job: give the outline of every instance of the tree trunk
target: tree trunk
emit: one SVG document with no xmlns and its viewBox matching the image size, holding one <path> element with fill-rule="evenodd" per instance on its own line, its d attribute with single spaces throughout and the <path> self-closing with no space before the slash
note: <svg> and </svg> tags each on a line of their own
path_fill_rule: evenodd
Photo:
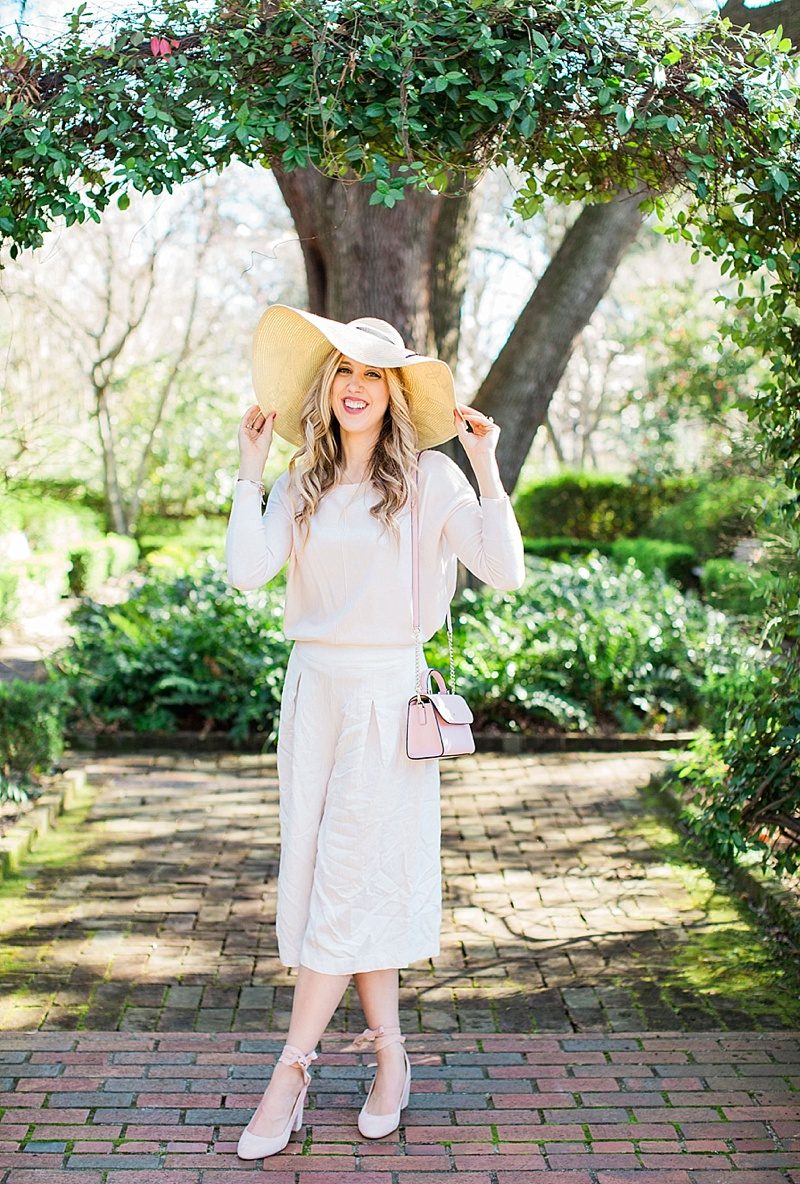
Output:
<svg viewBox="0 0 800 1184">
<path fill-rule="evenodd" d="M 549 404 L 568 362 L 576 337 L 587 324 L 606 290 L 624 254 L 637 235 L 644 217 L 638 205 L 651 191 L 643 189 L 634 193 L 619 193 L 608 203 L 586 206 L 566 234 L 480 388 L 472 405 L 497 421 L 501 428 L 497 454 L 501 478 L 506 489 L 513 490 L 539 426 L 544 422 Z"/>
<path fill-rule="evenodd" d="M 782 26 L 784 36 L 793 40 L 795 49 L 800 49 L 800 5 L 797 0 L 783 0 L 755 7 L 746 7 L 743 0 L 727 0 L 720 11 L 720 15 L 729 19 L 735 25 L 741 27 L 748 25 L 756 32 L 763 32 L 776 29 L 778 25 Z"/>
<path fill-rule="evenodd" d="M 371 190 L 359 182 L 330 179 L 313 170 L 285 171 L 273 164 L 275 176 L 296 226 L 306 267 L 310 311 L 339 320 L 349 320 L 361 315 L 379 316 L 398 328 L 408 346 L 422 353 L 435 353 L 455 367 L 474 216 L 473 196 L 451 197 L 410 189 L 393 209 L 369 205 Z"/>
<path fill-rule="evenodd" d="M 313 170 L 284 171 L 275 166 L 276 177 L 297 229 L 306 266 L 310 311 L 345 321 L 360 315 L 377 315 L 395 324 L 411 348 L 437 354 L 454 367 L 457 356 L 461 314 L 475 213 L 474 195 L 456 198 L 410 190 L 393 209 L 369 205 L 370 189 L 360 184 L 327 178 Z M 575 339 L 590 319 L 621 258 L 639 230 L 643 217 L 638 207 L 647 190 L 634 195 L 626 193 L 605 204 L 587 206 L 572 225 L 473 402 L 478 409 L 494 416 L 502 429 L 497 456 L 504 485 L 512 491 L 531 444 L 568 361 Z M 462 451 L 454 441 L 441 446 L 472 477 Z"/>
<path fill-rule="evenodd" d="M 103 464 L 104 492 L 107 518 L 113 531 L 120 534 L 128 534 L 128 524 L 120 488 L 116 463 L 116 449 L 110 415 L 107 389 L 95 387 L 95 405 Z"/>
<path fill-rule="evenodd" d="M 446 197 L 436 205 L 438 216 L 433 230 L 434 236 L 433 264 L 431 278 L 432 287 L 430 303 L 431 332 L 435 354 L 456 371 L 460 337 L 462 312 L 469 276 L 469 255 L 474 236 L 477 210 L 474 188 L 463 196 Z M 459 177 L 455 182 L 455 187 L 463 188 L 465 179 Z"/>
<path fill-rule="evenodd" d="M 425 354 L 431 347 L 431 287 L 433 236 L 438 204 L 442 199 L 426 191 L 410 191 L 393 209 L 369 205 L 371 190 L 363 184 L 327 178 L 312 170 L 297 170 L 287 173 L 276 169 L 276 177 L 299 234 L 307 270 L 310 311 L 345 322 L 365 314 L 385 319 L 397 327 L 408 347 Z"/>
</svg>

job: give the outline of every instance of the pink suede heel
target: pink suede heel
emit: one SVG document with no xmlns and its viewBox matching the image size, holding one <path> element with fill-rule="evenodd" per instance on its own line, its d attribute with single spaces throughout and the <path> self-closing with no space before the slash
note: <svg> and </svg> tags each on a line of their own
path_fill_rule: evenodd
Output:
<svg viewBox="0 0 800 1184">
<path fill-rule="evenodd" d="M 371 1083 L 367 1096 L 359 1114 L 357 1122 L 360 1133 L 368 1138 L 381 1138 L 399 1127 L 401 1110 L 409 1104 L 411 1068 L 407 1054 L 403 1048 L 405 1063 L 405 1078 L 400 1100 L 397 1109 L 391 1113 L 376 1115 L 368 1113 L 367 1108 L 374 1089 L 375 1077 Z M 404 1044 L 406 1038 L 398 1025 L 388 1026 L 381 1025 L 376 1029 L 366 1028 L 360 1036 L 356 1037 L 348 1047 L 360 1051 L 373 1042 L 376 1051 L 392 1043 L 400 1042 Z"/>
<path fill-rule="evenodd" d="M 237 1148 L 237 1155 L 243 1160 L 253 1160 L 267 1157 L 277 1153 L 285 1148 L 292 1132 L 299 1130 L 302 1125 L 304 1104 L 311 1077 L 308 1071 L 308 1066 L 318 1055 L 314 1050 L 305 1055 L 299 1048 L 286 1044 L 278 1059 L 285 1064 L 296 1064 L 302 1069 L 304 1084 L 300 1092 L 284 1129 L 278 1136 L 264 1137 L 255 1135 L 247 1128 L 241 1133 Z"/>
</svg>

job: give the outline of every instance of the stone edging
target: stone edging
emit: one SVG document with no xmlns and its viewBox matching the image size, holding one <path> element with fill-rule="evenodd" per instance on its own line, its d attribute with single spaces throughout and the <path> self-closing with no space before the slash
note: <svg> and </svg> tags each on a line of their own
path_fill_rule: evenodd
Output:
<svg viewBox="0 0 800 1184">
<path fill-rule="evenodd" d="M 758 866 L 749 868 L 722 860 L 716 853 L 703 843 L 702 837 L 693 831 L 688 831 L 689 836 L 703 852 L 706 858 L 726 875 L 737 892 L 746 898 L 759 913 L 777 926 L 796 947 L 800 950 L 800 900 L 776 879 L 765 875 Z M 683 803 L 671 784 L 670 771 L 668 767 L 663 771 L 652 775 L 648 784 L 663 803 L 673 822 L 683 833 L 684 827 L 680 819 Z"/>
<path fill-rule="evenodd" d="M 686 732 L 655 734 L 621 733 L 587 735 L 583 733 L 544 734 L 507 734 L 475 733 L 476 752 L 499 752 L 512 755 L 536 752 L 554 752 L 577 753 L 584 751 L 624 752 L 684 749 L 695 736 L 696 732 Z M 70 739 L 73 747 L 90 751 L 124 753 L 140 751 L 192 751 L 204 753 L 219 751 L 258 755 L 263 752 L 261 742 L 252 742 L 234 746 L 226 732 L 210 732 L 204 736 L 192 731 L 179 731 L 171 734 L 127 731 L 89 733 L 80 731 Z"/>
<path fill-rule="evenodd" d="M 54 777 L 50 786 L 4 835 L 0 836 L 0 881 L 18 871 L 37 839 L 55 826 L 60 815 L 78 805 L 87 785 L 86 771 L 81 768 L 70 768 Z"/>
</svg>

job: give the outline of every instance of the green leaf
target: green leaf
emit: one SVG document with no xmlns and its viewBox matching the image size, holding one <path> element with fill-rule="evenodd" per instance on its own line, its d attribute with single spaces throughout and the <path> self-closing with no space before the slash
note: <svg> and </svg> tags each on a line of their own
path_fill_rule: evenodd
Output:
<svg viewBox="0 0 800 1184">
<path fill-rule="evenodd" d="M 617 108 L 615 119 L 617 130 L 622 134 L 626 133 L 632 126 L 634 118 L 634 114 L 633 109 L 629 106 Z"/>
</svg>

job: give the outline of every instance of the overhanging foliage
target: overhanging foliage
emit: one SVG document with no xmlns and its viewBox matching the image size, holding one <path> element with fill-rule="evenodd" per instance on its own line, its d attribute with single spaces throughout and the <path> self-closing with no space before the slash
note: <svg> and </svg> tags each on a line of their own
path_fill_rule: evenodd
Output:
<svg viewBox="0 0 800 1184">
<path fill-rule="evenodd" d="M 13 259 L 22 248 L 36 247 L 53 223 L 96 219 L 114 197 L 124 209 L 130 187 L 158 192 L 235 158 L 290 169 L 307 166 L 374 186 L 372 201 L 392 206 L 410 184 L 446 190 L 455 174 L 472 180 L 491 164 L 514 163 L 524 178 L 516 203 L 526 217 L 538 209 L 545 196 L 595 203 L 629 189 L 664 220 L 666 233 L 685 238 L 735 276 L 760 275 L 761 297 L 749 303 L 775 370 L 771 398 L 800 391 L 796 362 L 800 343 L 796 298 L 800 279 L 800 86 L 787 39 L 735 30 L 726 20 L 710 19 L 697 28 L 655 18 L 643 2 L 548 0 L 535 6 L 512 0 L 439 0 L 434 6 L 407 0 L 218 0 L 209 5 L 167 0 L 157 7 L 134 8 L 102 24 L 88 17 L 83 4 L 71 15 L 68 33 L 48 45 L 31 49 L 7 37 L 0 44 L 0 77 L 5 106 L 0 117 L 0 233 Z M 679 183 L 684 207 L 672 214 L 664 198 Z M 783 452 L 797 454 L 798 424 Z"/>
<path fill-rule="evenodd" d="M 158 191 L 234 158 L 357 176 L 375 186 L 374 200 L 390 206 L 410 183 L 446 189 L 454 168 L 472 177 L 491 164 L 515 162 L 526 179 L 517 201 L 524 215 L 536 211 L 546 193 L 564 200 L 602 200 L 620 188 L 670 188 L 677 180 L 741 239 L 747 265 L 767 264 L 785 277 L 787 244 L 797 230 L 796 198 L 800 192 L 800 122 L 788 39 L 734 31 L 727 21 L 709 20 L 698 29 L 655 19 L 642 3 L 551 0 L 541 4 L 440 0 L 434 7 L 404 0 L 348 0 L 342 3 L 219 1 L 211 8 L 169 0 L 158 7 L 130 11 L 98 26 L 81 7 L 72 15 L 69 34 L 35 51 L 6 38 L 2 44 L 4 108 L 0 123 L 3 160 L 1 232 L 17 246 L 35 246 L 54 218 L 81 219 L 100 210 L 116 195 L 124 206 L 127 186 Z M 720 255 L 736 249 L 717 242 Z"/>
<path fill-rule="evenodd" d="M 6 37 L 0 45 L 3 110 L 0 116 L 0 231 L 13 259 L 20 249 L 36 247 L 53 223 L 96 219 L 113 198 L 125 207 L 129 188 L 159 192 L 234 158 L 287 168 L 312 167 L 374 186 L 372 200 L 391 207 L 409 184 L 446 190 L 454 174 L 473 179 L 492 164 L 514 163 L 524 178 L 516 203 L 526 217 L 536 211 L 547 194 L 560 200 L 603 201 L 621 189 L 634 192 L 665 221 L 665 230 L 720 260 L 723 273 L 762 276 L 762 296 L 752 307 L 780 373 L 772 389 L 796 393 L 800 387 L 791 356 L 798 353 L 797 289 L 800 282 L 800 88 L 786 38 L 735 30 L 726 20 L 710 19 L 697 28 L 656 19 L 642 2 L 549 0 L 535 6 L 512 0 L 442 0 L 424 7 L 415 0 L 216 0 L 211 6 L 168 0 L 155 8 L 132 9 L 100 25 L 78 7 L 64 36 L 35 50 Z M 672 215 L 663 196 L 680 184 L 684 207 Z"/>
</svg>

